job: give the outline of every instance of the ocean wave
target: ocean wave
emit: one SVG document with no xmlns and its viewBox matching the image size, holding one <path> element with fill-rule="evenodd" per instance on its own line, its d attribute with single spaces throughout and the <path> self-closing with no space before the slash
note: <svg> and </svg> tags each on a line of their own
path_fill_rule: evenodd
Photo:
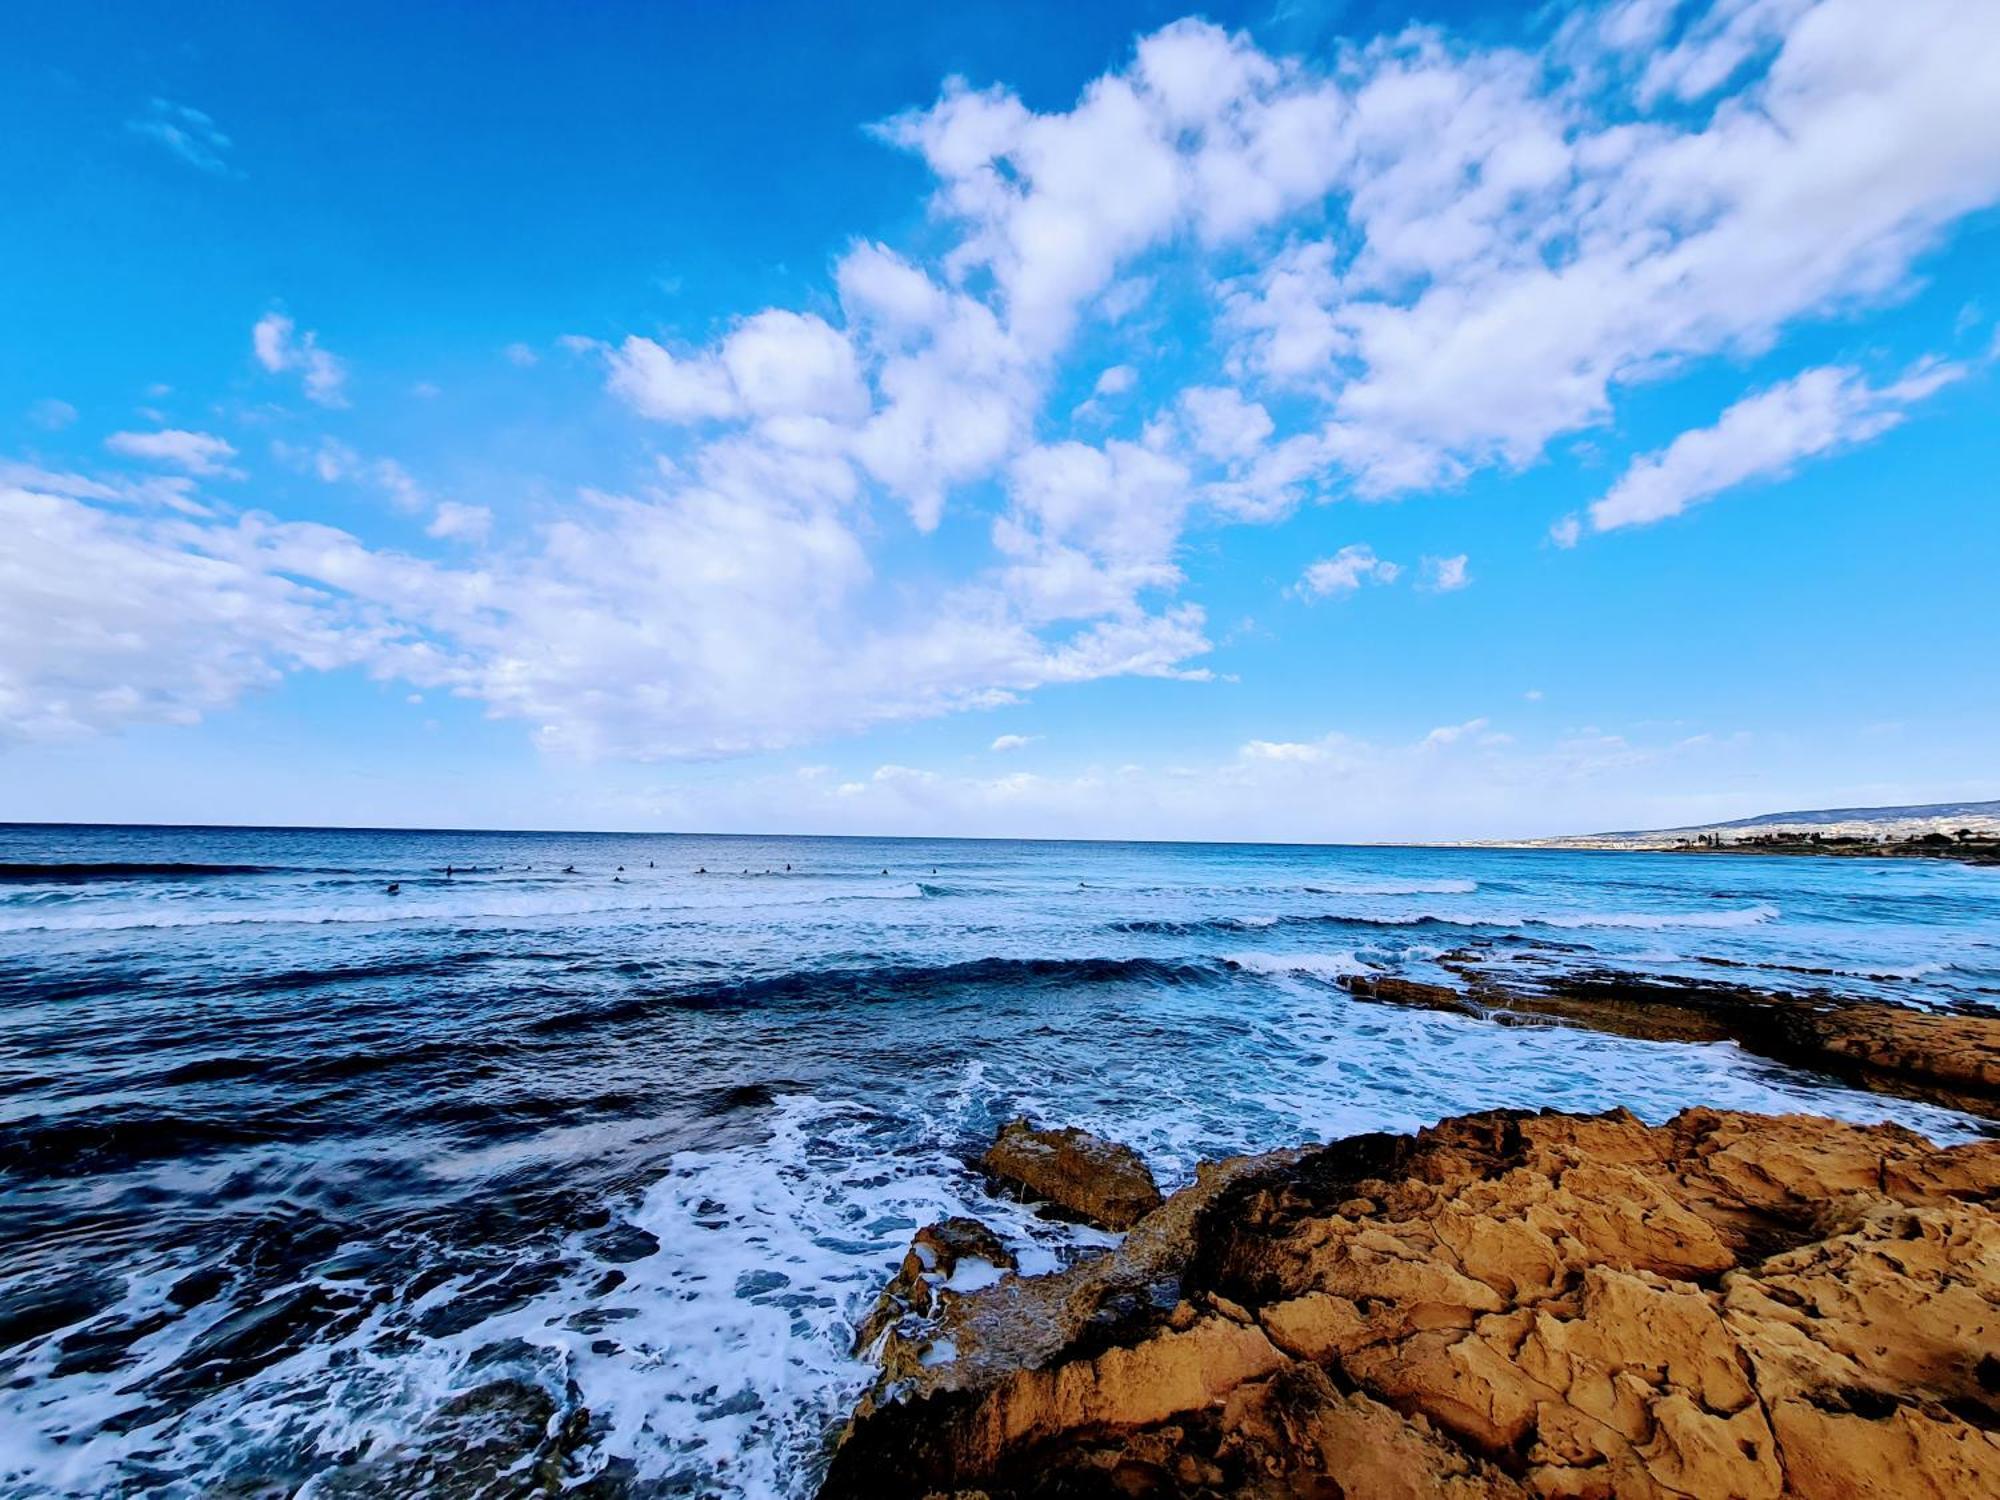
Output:
<svg viewBox="0 0 2000 1500">
<path fill-rule="evenodd" d="M 581 1027 L 624 1023 L 659 1009 L 713 1010 L 806 1004 L 828 1010 L 855 1003 L 924 1000 L 961 992 L 989 989 L 1056 989 L 1119 983 L 1170 987 L 1219 983 L 1226 974 L 1214 961 L 1099 957 L 1072 959 L 994 957 L 939 965 L 877 965 L 824 969 L 803 969 L 722 983 L 682 984 L 638 991 L 609 1003 L 540 1018 L 527 1028 L 534 1032 L 565 1032 Z"/>
<path fill-rule="evenodd" d="M 885 890 L 838 893 L 822 897 L 823 902 L 881 899 L 923 899 L 926 894 L 925 888 L 917 882 L 907 882 Z"/>
<path fill-rule="evenodd" d="M 1301 974 L 1317 978 L 1328 979 L 1376 972 L 1375 967 L 1362 960 L 1352 952 L 1323 952 L 1319 953 L 1282 953 L 1278 954 L 1236 953 L 1225 956 L 1223 961 L 1245 972 L 1266 976 L 1279 976 Z"/>
<path fill-rule="evenodd" d="M 107 881 L 155 880 L 195 880 L 235 876 L 299 873 L 283 867 L 246 864 L 210 864 L 186 862 L 54 862 L 46 863 L 0 863 L 0 884 L 82 884 Z M 309 871 L 301 873 L 346 873 L 338 871 Z"/>
<path fill-rule="evenodd" d="M 1121 920 L 1105 924 L 1106 930 L 1125 934 L 1187 937 L 1236 933 L 1273 928 L 1372 927 L 1400 928 L 1429 927 L 1524 929 L 1532 928 L 1665 930 L 1682 928 L 1729 929 L 1752 926 L 1778 919 L 1780 912 L 1776 905 L 1763 904 L 1717 912 L 1669 913 L 1594 913 L 1527 915 L 1515 913 L 1452 913 L 1422 911 L 1399 914 L 1312 913 L 1271 916 L 1229 916 L 1187 919 L 1154 918 Z"/>
<path fill-rule="evenodd" d="M 661 921 L 680 913 L 739 913 L 752 910 L 777 916 L 783 908 L 872 899 L 919 900 L 924 893 L 913 881 L 879 891 L 799 892 L 774 900 L 755 900 L 720 892 L 706 899 L 689 899 L 678 889 L 670 900 L 638 879 L 610 887 L 582 876 L 571 882 L 535 877 L 502 885 L 417 879 L 400 881 L 405 890 L 366 905 L 272 906 L 235 905 L 183 911 L 181 902 L 111 910 L 49 910 L 35 905 L 0 909 L 0 933 L 111 931 L 256 926 L 399 926 L 415 930 L 459 922 L 532 922 L 619 916 Z M 437 899 L 443 890 L 464 894 L 463 903 Z M 566 900 L 555 893 L 566 888 L 579 893 Z M 388 877 L 370 885 L 386 886 Z"/>
<path fill-rule="evenodd" d="M 1416 880 L 1325 885 L 1307 885 L 1302 888 L 1307 894 L 1339 896 L 1387 896 L 1441 894 L 1471 894 L 1480 887 L 1476 880 L 1461 878 Z"/>
</svg>

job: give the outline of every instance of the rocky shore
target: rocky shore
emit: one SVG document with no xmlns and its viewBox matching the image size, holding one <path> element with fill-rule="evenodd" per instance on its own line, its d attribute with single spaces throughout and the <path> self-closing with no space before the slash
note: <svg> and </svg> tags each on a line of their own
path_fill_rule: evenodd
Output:
<svg viewBox="0 0 2000 1500">
<path fill-rule="evenodd" d="M 1338 982 L 1357 1000 L 1463 1014 L 1506 1025 L 1556 1024 L 1582 1027 L 1640 1039 L 1680 1042 L 1730 1042 L 1762 1056 L 1832 1076 L 1850 1085 L 1929 1101 L 1990 1118 L 2000 1118 L 2000 1011 L 1988 1006 L 1929 1011 L 1817 989 L 1786 993 L 1744 984 L 1564 968 L 1561 954 L 1530 947 L 1462 949 L 1439 960 L 1455 983 L 1434 983 L 1387 975 L 1346 975 Z M 1804 979 L 1835 977 L 1802 968 Z"/>
<path fill-rule="evenodd" d="M 1449 1120 L 1413 1136 L 1375 1135 L 1204 1166 L 1195 1182 L 1136 1219 L 1118 1247 L 1051 1276 L 1021 1277 L 997 1236 L 969 1219 L 923 1231 L 863 1335 L 882 1369 L 833 1456 L 823 1494 L 1043 1496 L 1605 1497 L 2000 1496 L 2000 1142 L 1939 1149 L 1902 1128 L 1693 1110 L 1655 1128 L 1622 1111 L 1592 1117 L 1500 1111 Z M 1011 1145 L 1068 1164 L 1032 1189 L 1080 1217 L 1132 1193 L 1127 1160 L 1108 1142 L 1016 1124 Z M 1724 1025 L 1728 1011 L 1692 1006 L 1687 1026 Z M 1090 1180 L 1092 1161 L 1125 1178 L 1112 1190 Z M 1811 1031 L 1830 1050 L 1859 1030 Z"/>
</svg>

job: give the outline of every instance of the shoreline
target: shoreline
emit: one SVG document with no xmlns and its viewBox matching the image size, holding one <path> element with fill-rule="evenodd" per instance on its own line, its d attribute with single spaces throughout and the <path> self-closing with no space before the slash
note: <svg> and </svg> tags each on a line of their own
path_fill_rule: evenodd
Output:
<svg viewBox="0 0 2000 1500">
<path fill-rule="evenodd" d="M 1082 1495 L 1172 1497 L 1316 1494 L 1442 1500 L 1737 1494 L 1829 1500 L 1861 1493 L 1945 1497 L 2000 1491 L 2000 1370 L 1992 1319 L 2000 1300 L 2000 1135 L 1943 1148 L 1900 1126 L 1693 1108 L 1656 1127 L 1618 1107 L 1600 1115 L 1505 1109 L 1449 1118 L 1409 1134 L 1373 1134 L 1200 1164 L 1192 1182 L 1132 1221 L 1104 1217 L 1105 1203 L 1134 1201 L 1132 1153 L 1081 1132 L 1010 1123 L 980 1165 L 997 1189 L 1043 1202 L 1047 1214 L 1126 1231 L 1115 1247 L 1048 1275 L 1021 1276 L 1006 1244 L 978 1219 L 923 1228 L 856 1339 L 878 1372 L 835 1444 L 820 1495 L 978 1493 L 995 1500 Z M 1725 1041 L 1854 1087 L 1943 1103 L 2000 1123 L 2000 1008 L 1974 1004 L 1933 1012 L 1821 990 L 1791 993 L 1608 971 L 1516 974 L 1510 966 L 1541 954 L 1462 951 L 1439 960 L 1457 986 L 1376 974 L 1340 980 L 1353 1001 L 1454 1012 L 1497 1025 L 1555 1025 L 1683 1044 Z"/>
<path fill-rule="evenodd" d="M 1271 1497 L 1304 1494 L 1458 1500 L 1697 1494 L 1821 1497 L 1992 1493 L 2000 1483 L 2000 1390 L 1990 1326 L 2000 1287 L 2000 1142 L 1937 1148 L 1902 1128 L 1694 1109 L 1652 1128 L 1622 1109 L 1595 1116 L 1504 1109 L 1449 1119 L 1410 1135 L 1375 1135 L 1210 1164 L 1106 1253 L 1049 1276 L 998 1275 L 957 1291 L 964 1267 L 994 1253 L 972 1231 L 920 1232 L 873 1349 L 880 1373 L 838 1440 L 820 1493 L 827 1497 L 976 1492 L 998 1500 L 1078 1495 Z"/>
</svg>

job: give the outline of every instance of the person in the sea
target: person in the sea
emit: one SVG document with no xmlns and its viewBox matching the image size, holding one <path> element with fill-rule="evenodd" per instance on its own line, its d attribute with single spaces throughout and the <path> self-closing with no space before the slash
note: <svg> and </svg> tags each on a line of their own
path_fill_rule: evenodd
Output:
<svg viewBox="0 0 2000 1500">
<path fill-rule="evenodd" d="M 573 874 L 577 873 L 576 868 L 573 864 L 565 867 L 563 873 L 568 874 Z"/>
<path fill-rule="evenodd" d="M 386 889 L 386 893 L 393 896 L 400 893 L 401 887 L 399 882 L 390 882 Z"/>
<path fill-rule="evenodd" d="M 708 873 L 704 867 L 701 867 L 695 872 L 699 875 L 705 875 Z"/>
</svg>

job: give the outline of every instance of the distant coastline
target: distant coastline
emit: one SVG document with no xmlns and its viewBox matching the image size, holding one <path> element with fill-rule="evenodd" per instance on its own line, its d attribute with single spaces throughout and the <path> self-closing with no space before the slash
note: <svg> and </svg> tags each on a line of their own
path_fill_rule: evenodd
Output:
<svg viewBox="0 0 2000 1500">
<path fill-rule="evenodd" d="M 1720 823 L 1645 831 L 1630 831 L 1509 840 L 1467 841 L 1470 847 L 1661 852 L 1701 854 L 1803 855 L 1879 858 L 1940 858 L 1974 865 L 2000 865 L 2000 800 L 1774 813 Z"/>
</svg>

